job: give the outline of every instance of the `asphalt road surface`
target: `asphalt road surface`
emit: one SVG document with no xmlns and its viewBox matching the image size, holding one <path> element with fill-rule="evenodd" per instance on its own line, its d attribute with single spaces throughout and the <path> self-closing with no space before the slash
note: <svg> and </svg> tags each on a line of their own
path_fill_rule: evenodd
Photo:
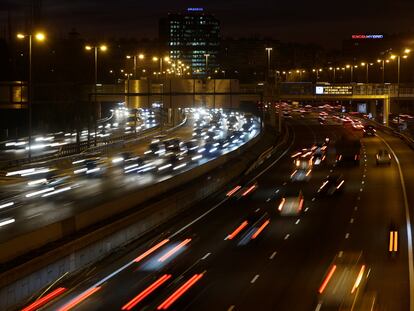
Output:
<svg viewBox="0 0 414 311">
<path fill-rule="evenodd" d="M 361 253 L 361 260 L 367 269 L 365 285 L 359 293 L 361 299 L 374 296 L 376 310 L 410 310 L 410 278 L 408 249 L 412 236 L 407 241 L 407 229 L 412 220 L 414 201 L 414 152 L 396 138 L 379 132 L 376 137 L 362 138 L 361 159 L 360 165 L 335 165 L 335 150 L 333 142 L 343 135 L 361 136 L 361 132 L 330 122 L 322 126 L 313 117 L 287 119 L 291 133 L 291 145 L 287 151 L 278 153 L 260 168 L 265 170 L 257 179 L 257 188 L 239 199 L 225 196 L 235 185 L 231 185 L 221 193 L 203 202 L 179 219 L 142 239 L 123 253 L 117 254 L 75 278 L 60 284 L 67 290 L 45 306 L 45 310 L 204 310 L 331 310 L 319 301 L 317 293 L 335 256 L 341 253 Z M 326 137 L 330 137 L 326 162 L 313 169 L 309 182 L 290 182 L 293 166 L 291 155 L 299 150 L 324 141 Z M 287 192 L 303 192 L 304 203 L 301 213 L 296 216 L 282 217 L 276 211 L 283 194 Z M 342 174 L 345 180 L 343 192 L 332 196 L 318 196 L 317 191 L 326 177 L 333 174 Z M 389 256 L 388 234 L 391 222 L 399 231 L 399 252 L 394 256 Z M 392 160 L 390 166 L 376 166 L 375 153 L 382 148 L 391 148 Z M 407 191 L 407 203 L 404 197 L 402 181 Z M 407 206 L 411 219 L 406 220 Z M 398 161 L 403 175 L 401 179 Z M 254 239 L 250 233 L 257 233 Z"/>
</svg>

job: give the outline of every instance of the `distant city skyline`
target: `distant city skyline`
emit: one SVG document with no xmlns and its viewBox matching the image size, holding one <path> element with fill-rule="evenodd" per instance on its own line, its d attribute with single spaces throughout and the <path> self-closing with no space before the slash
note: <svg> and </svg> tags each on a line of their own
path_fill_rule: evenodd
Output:
<svg viewBox="0 0 414 311">
<path fill-rule="evenodd" d="M 215 15 L 221 22 L 222 36 L 245 37 L 255 35 L 293 42 L 306 43 L 310 42 L 320 44 L 326 47 L 340 47 L 343 39 L 349 38 L 354 34 L 388 34 L 414 31 L 412 23 L 412 13 L 414 9 L 414 1 L 405 0 L 383 1 L 362 1 L 350 0 L 340 5 L 331 1 L 322 0 L 317 3 L 303 0 L 279 3 L 263 0 L 248 1 L 244 0 L 230 0 L 188 1 L 184 0 L 170 1 L 163 0 L 151 1 L 121 0 L 117 1 L 107 0 L 42 0 L 42 16 L 46 28 L 57 34 L 67 34 L 73 27 L 86 38 L 98 37 L 102 38 L 117 37 L 154 38 L 158 37 L 158 20 L 168 14 L 183 11 L 188 7 L 202 7 L 207 11 Z M 29 6 L 30 0 L 5 0 L 0 6 L 0 27 L 5 27 L 7 16 L 7 8 L 11 7 L 14 24 L 18 24 L 21 28 L 24 24 L 24 8 Z"/>
</svg>

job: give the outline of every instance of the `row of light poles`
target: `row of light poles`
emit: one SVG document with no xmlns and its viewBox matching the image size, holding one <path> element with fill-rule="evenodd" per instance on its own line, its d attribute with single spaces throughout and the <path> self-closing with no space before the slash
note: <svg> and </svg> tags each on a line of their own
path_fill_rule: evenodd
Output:
<svg viewBox="0 0 414 311">
<path fill-rule="evenodd" d="M 46 40 L 46 35 L 42 32 L 37 32 L 33 33 L 17 33 L 17 39 L 21 40 L 28 39 L 28 72 L 29 70 L 28 79 L 27 105 L 28 107 L 28 121 L 29 125 L 28 134 L 28 158 L 30 162 L 32 158 L 32 116 L 33 94 L 32 69 L 32 45 L 34 40 L 38 42 L 42 42 Z M 96 104 L 98 72 L 98 50 L 103 52 L 107 51 L 107 45 L 98 45 L 92 46 L 86 44 L 85 49 L 89 51 L 94 49 L 94 82 L 95 104 Z"/>
<path fill-rule="evenodd" d="M 399 54 L 390 54 L 389 58 L 377 59 L 377 63 L 382 63 L 382 83 L 385 83 L 385 64 L 396 59 L 397 61 L 397 83 L 399 86 L 400 82 L 401 62 L 401 58 L 406 59 L 411 51 L 410 49 L 406 48 Z M 347 64 L 342 67 L 329 67 L 328 69 L 333 72 L 333 81 L 335 84 L 336 76 L 336 72 L 340 70 L 345 71 L 346 69 L 350 69 L 350 82 L 353 82 L 354 69 L 357 69 L 359 66 L 358 64 Z M 267 67 L 268 77 L 270 76 L 271 68 L 271 53 L 274 49 L 270 47 L 266 47 L 265 49 L 267 56 Z M 366 84 L 369 82 L 369 67 L 375 64 L 371 62 L 361 62 L 360 65 L 361 67 L 365 67 L 366 72 L 365 77 Z M 316 76 L 316 81 L 320 80 L 319 79 L 319 75 L 323 70 L 323 68 L 313 68 L 312 71 Z M 293 71 L 299 74 L 301 80 L 302 74 L 306 73 L 306 70 L 300 69 Z M 292 73 L 292 71 L 277 71 L 276 69 L 276 74 L 282 74 L 286 75 Z"/>
</svg>

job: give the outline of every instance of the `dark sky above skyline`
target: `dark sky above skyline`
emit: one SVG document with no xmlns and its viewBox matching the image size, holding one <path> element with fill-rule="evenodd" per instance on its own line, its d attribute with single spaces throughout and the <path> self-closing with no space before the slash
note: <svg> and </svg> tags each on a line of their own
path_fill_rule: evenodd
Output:
<svg viewBox="0 0 414 311">
<path fill-rule="evenodd" d="M 343 39 L 355 33 L 393 33 L 414 31 L 414 0 L 349 0 L 345 1 L 319 0 L 314 1 L 306 0 L 210 0 L 206 1 L 166 0 L 42 0 L 42 14 L 47 27 L 62 34 L 67 33 L 71 28 L 75 28 L 85 37 L 133 37 L 140 38 L 144 37 L 155 38 L 158 34 L 158 19 L 170 12 L 179 12 L 188 7 L 204 7 L 206 11 L 213 13 L 221 22 L 222 36 L 246 37 L 254 34 L 272 37 L 283 41 L 302 42 L 312 42 L 331 47 L 339 47 Z M 1 22 L 4 24 L 6 7 L 10 6 L 14 7 L 13 16 L 21 22 L 21 12 L 30 0 L 0 0 Z"/>
</svg>

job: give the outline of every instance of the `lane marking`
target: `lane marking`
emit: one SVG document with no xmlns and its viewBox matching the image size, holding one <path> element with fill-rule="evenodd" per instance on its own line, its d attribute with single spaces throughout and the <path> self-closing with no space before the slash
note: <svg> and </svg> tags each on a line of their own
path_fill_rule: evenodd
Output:
<svg viewBox="0 0 414 311">
<path fill-rule="evenodd" d="M 358 210 L 358 206 L 355 206 L 354 209 L 356 212 Z"/>
<path fill-rule="evenodd" d="M 347 233 L 346 232 L 345 239 L 348 239 L 350 235 L 351 234 Z"/>
<path fill-rule="evenodd" d="M 287 240 L 290 236 L 290 234 L 286 234 L 286 237 L 285 235 L 284 240 Z"/>
<path fill-rule="evenodd" d="M 321 307 L 322 307 L 322 303 L 320 301 L 315 309 L 315 311 L 320 311 Z"/>
<path fill-rule="evenodd" d="M 354 218 L 351 218 L 350 221 L 351 224 L 354 223 Z"/>
<path fill-rule="evenodd" d="M 312 202 L 316 200 L 316 198 L 314 196 L 312 199 Z"/>
<path fill-rule="evenodd" d="M 269 258 L 271 260 L 273 260 L 277 253 L 276 251 L 274 252 L 273 252 Z"/>
<path fill-rule="evenodd" d="M 258 273 L 251 281 L 250 283 L 252 284 L 256 282 L 256 281 L 259 277 Z"/>
<path fill-rule="evenodd" d="M 206 254 L 201 258 L 201 260 L 205 260 L 207 258 L 212 254 L 210 252 Z"/>
<path fill-rule="evenodd" d="M 299 218 L 295 223 L 295 225 L 299 224 L 300 220 Z"/>
<path fill-rule="evenodd" d="M 408 260 L 409 275 L 410 293 L 410 311 L 414 311 L 414 299 L 412 299 L 412 293 L 414 293 L 414 277 L 413 254 L 412 230 L 412 228 L 407 195 L 404 177 L 401 166 L 400 162 L 396 154 L 389 144 L 382 137 L 377 134 L 377 137 L 379 137 L 389 149 L 393 155 L 397 164 L 399 172 L 400 180 L 401 185 L 403 194 L 405 210 L 406 221 L 407 233 Z"/>
<path fill-rule="evenodd" d="M 304 211 L 305 212 L 307 212 L 309 208 L 307 206 Z"/>
<path fill-rule="evenodd" d="M 235 305 L 233 305 L 229 307 L 227 311 L 233 311 L 235 309 Z"/>
</svg>

